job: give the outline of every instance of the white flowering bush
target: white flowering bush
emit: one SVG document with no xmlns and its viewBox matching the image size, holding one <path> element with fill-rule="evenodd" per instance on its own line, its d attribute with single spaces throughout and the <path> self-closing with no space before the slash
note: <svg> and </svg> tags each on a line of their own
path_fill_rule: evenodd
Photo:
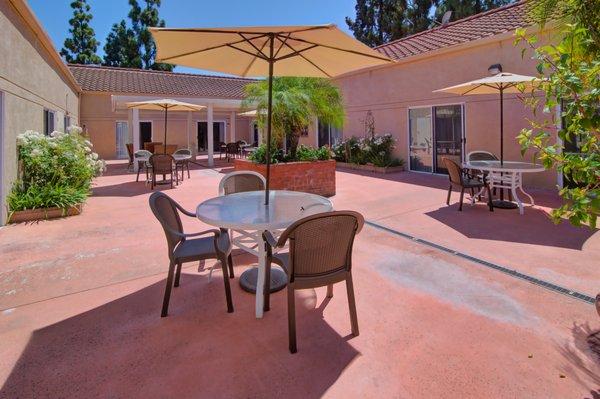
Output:
<svg viewBox="0 0 600 399">
<path fill-rule="evenodd" d="M 353 163 L 363 165 L 368 163 L 379 167 L 398 166 L 403 164 L 403 160 L 393 157 L 393 150 L 395 147 L 395 140 L 390 133 L 383 135 L 377 135 L 370 137 L 351 137 L 345 140 L 338 145 L 334 147 L 335 159 L 341 162 Z"/>
<path fill-rule="evenodd" d="M 56 131 L 47 136 L 35 131 L 27 131 L 17 136 L 18 155 L 20 164 L 20 176 L 8 197 L 9 212 L 21 210 L 52 207 L 67 208 L 84 202 L 90 194 L 92 179 L 102 173 L 105 169 L 105 164 L 92 149 L 92 144 L 83 137 L 81 128 L 74 126 L 70 126 L 67 133 Z"/>
</svg>

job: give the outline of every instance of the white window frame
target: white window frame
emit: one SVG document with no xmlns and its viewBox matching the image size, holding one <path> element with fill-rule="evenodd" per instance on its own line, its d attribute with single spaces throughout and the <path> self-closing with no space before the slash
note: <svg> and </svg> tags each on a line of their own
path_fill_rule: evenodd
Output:
<svg viewBox="0 0 600 399">
<path fill-rule="evenodd" d="M 117 144 L 116 142 L 117 136 L 117 127 L 119 123 L 122 123 L 126 125 L 128 130 L 127 135 L 127 140 L 125 141 L 129 141 L 130 132 L 129 131 L 129 125 L 128 120 L 123 120 L 117 119 L 115 122 L 115 144 Z M 118 150 L 117 145 L 115 147 L 115 158 L 120 159 L 126 159 L 128 156 L 127 152 L 127 148 L 125 148 L 125 156 L 121 158 L 119 158 Z"/>
<path fill-rule="evenodd" d="M 406 125 L 407 132 L 406 139 L 407 157 L 406 164 L 409 171 L 417 173 L 430 174 L 442 176 L 447 176 L 444 174 L 435 172 L 432 166 L 432 172 L 429 172 L 413 170 L 410 167 L 410 110 L 415 109 L 424 109 L 429 108 L 431 112 L 432 136 L 435 135 L 433 120 L 434 116 L 433 112 L 435 107 L 450 106 L 454 106 L 458 105 L 461 106 L 461 121 L 462 127 L 461 150 L 461 162 L 464 162 L 467 136 L 466 125 L 466 102 L 453 102 L 449 103 L 439 103 L 428 105 L 407 107 L 406 116 L 407 116 Z M 433 148 L 432 157 L 435 157 L 435 148 Z"/>
<path fill-rule="evenodd" d="M 5 100 L 4 92 L 0 91 L 0 208 L 0 226 L 4 225 L 6 221 L 4 214 L 6 208 L 5 205 L 4 178 L 4 165 L 6 158 L 4 155 L 5 131 L 4 127 L 5 121 L 5 107 L 4 98 Z"/>
<path fill-rule="evenodd" d="M 56 111 L 46 108 L 44 108 L 43 111 L 44 122 L 43 124 L 44 132 L 42 132 L 46 135 L 50 135 L 55 129 L 56 131 Z M 48 119 L 47 117 L 48 115 L 52 115 L 52 127 L 51 130 L 48 123 Z"/>
</svg>

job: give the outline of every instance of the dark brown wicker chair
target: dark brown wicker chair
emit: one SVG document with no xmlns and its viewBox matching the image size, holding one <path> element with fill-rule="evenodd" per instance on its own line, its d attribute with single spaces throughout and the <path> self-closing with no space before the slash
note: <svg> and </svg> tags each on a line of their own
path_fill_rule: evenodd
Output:
<svg viewBox="0 0 600 399">
<path fill-rule="evenodd" d="M 297 351 L 295 317 L 295 290 L 327 286 L 327 298 L 333 297 L 333 284 L 345 280 L 346 284 L 349 306 L 352 334 L 357 337 L 359 333 L 351 269 L 352 251 L 355 235 L 360 232 L 365 221 L 361 214 L 351 211 L 338 211 L 318 214 L 301 219 L 293 224 L 276 240 L 270 232 L 264 232 L 263 236 L 267 243 L 267 266 L 265 271 L 264 304 L 264 310 L 268 311 L 270 307 L 270 276 L 271 262 L 278 264 L 286 271 L 288 278 L 288 314 L 289 349 L 292 354 Z M 289 253 L 273 253 L 273 247 L 282 248 L 289 239 Z"/>
<path fill-rule="evenodd" d="M 173 189 L 173 177 L 174 175 L 177 183 L 178 183 L 178 175 L 175 170 L 175 166 L 174 159 L 170 154 L 155 154 L 151 156 L 149 161 L 152 169 L 151 189 L 153 190 L 157 183 L 156 176 L 161 174 L 163 177 L 163 182 L 165 181 L 166 175 L 170 175 L 170 184 Z"/>
<path fill-rule="evenodd" d="M 264 177 L 259 173 L 251 171 L 239 171 L 237 172 L 232 172 L 224 176 L 220 182 L 218 190 L 219 195 L 227 195 L 240 192 L 255 191 L 260 191 L 265 189 L 266 181 Z"/>
<path fill-rule="evenodd" d="M 239 143 L 236 142 L 232 143 L 228 143 L 226 146 L 225 153 L 227 161 L 228 163 L 231 157 L 235 158 L 239 156 L 240 152 L 240 148 Z"/>
<path fill-rule="evenodd" d="M 450 183 L 446 202 L 449 206 L 452 191 L 455 186 L 459 187 L 460 189 L 459 211 L 462 211 L 462 208 L 465 189 L 470 189 L 473 198 L 475 195 L 475 189 L 479 190 L 484 187 L 487 191 L 489 211 L 493 211 L 492 197 L 489 185 L 487 183 L 484 179 L 469 176 L 464 171 L 457 163 L 450 159 L 443 157 L 442 161 L 444 165 L 448 170 Z"/>
<path fill-rule="evenodd" d="M 176 161 L 175 165 L 176 171 L 178 171 L 180 167 L 181 171 L 181 179 L 183 182 L 184 178 L 184 171 L 187 169 L 188 180 L 190 178 L 190 174 L 189 163 L 191 159 L 190 157 L 190 159 L 186 159 L 181 161 Z M 188 149 L 179 149 L 175 151 L 173 155 L 178 155 L 176 154 L 192 156 L 192 151 Z"/>
<path fill-rule="evenodd" d="M 182 264 L 186 262 L 199 261 L 209 259 L 216 259 L 220 261 L 223 274 L 227 305 L 227 309 L 229 313 L 233 312 L 233 306 L 227 268 L 228 261 L 231 250 L 231 245 L 228 233 L 224 230 L 213 229 L 191 234 L 184 234 L 179 212 L 195 218 L 195 214 L 184 209 L 167 195 L 161 192 L 156 192 L 151 195 L 149 199 L 150 208 L 161 224 L 165 233 L 168 245 L 168 253 L 170 261 L 162 310 L 161 317 L 167 316 L 170 297 L 172 286 L 179 287 Z M 196 238 L 202 236 L 207 237 Z"/>
<path fill-rule="evenodd" d="M 133 166 L 133 160 L 134 156 L 133 145 L 132 143 L 126 143 L 126 147 L 128 154 L 128 169 Z"/>
</svg>

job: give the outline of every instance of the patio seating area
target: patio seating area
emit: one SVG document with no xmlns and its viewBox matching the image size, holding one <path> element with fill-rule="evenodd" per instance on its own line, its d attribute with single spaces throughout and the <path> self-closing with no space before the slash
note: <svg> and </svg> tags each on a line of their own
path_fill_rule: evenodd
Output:
<svg viewBox="0 0 600 399">
<path fill-rule="evenodd" d="M 110 161 L 106 174 L 95 181 L 94 192 L 80 216 L 0 228 L 0 245 L 4 251 L 0 274 L 0 337 L 3 341 L 0 397 L 35 396 L 101 396 L 190 397 L 200 392 L 207 397 L 508 397 L 597 397 L 600 385 L 599 368 L 600 323 L 593 304 L 481 264 L 486 262 L 592 297 L 600 284 L 595 259 L 600 258 L 600 232 L 551 223 L 546 212 L 559 201 L 552 190 L 531 190 L 537 205 L 516 218 L 514 210 L 489 210 L 486 203 L 465 201 L 459 213 L 456 191 L 447 207 L 448 177 L 405 172 L 382 175 L 357 171 L 336 171 L 337 194 L 330 199 L 335 210 L 351 209 L 364 215 L 365 225 L 355 242 L 351 267 L 360 335 L 354 337 L 354 320 L 349 317 L 346 284 L 334 283 L 332 299 L 327 287 L 297 290 L 295 307 L 297 354 L 288 352 L 286 291 L 269 295 L 270 309 L 260 320 L 255 317 L 255 297 L 239 287 L 239 277 L 256 263 L 256 257 L 235 248 L 232 254 L 235 279 L 229 279 L 234 313 L 226 313 L 221 267 L 208 277 L 213 260 L 184 264 L 178 287 L 171 292 L 168 317 L 160 317 L 169 262 L 165 237 L 147 202 L 152 192 L 127 169 L 127 161 Z M 226 159 L 217 160 L 213 169 L 202 156 L 189 166 L 191 178 L 184 185 L 158 186 L 153 192 L 166 194 L 186 209 L 193 210 L 202 202 L 219 194 L 219 182 L 232 168 Z M 190 217 L 182 220 L 184 231 L 201 231 L 212 227 Z"/>
</svg>

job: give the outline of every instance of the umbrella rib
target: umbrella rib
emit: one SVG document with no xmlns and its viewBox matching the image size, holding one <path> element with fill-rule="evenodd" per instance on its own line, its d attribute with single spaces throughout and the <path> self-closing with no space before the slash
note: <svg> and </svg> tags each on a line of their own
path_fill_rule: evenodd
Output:
<svg viewBox="0 0 600 399">
<path fill-rule="evenodd" d="M 240 41 L 235 41 L 231 43 L 226 43 L 215 46 L 209 47 L 204 49 L 196 50 L 189 52 L 167 57 L 157 60 L 162 62 L 171 60 L 175 58 L 183 57 L 204 52 L 221 48 L 242 43 L 247 41 L 245 40 L 238 40 Z M 259 36 L 252 38 L 254 39 L 266 36 L 268 35 L 259 35 Z"/>
<path fill-rule="evenodd" d="M 279 36 L 281 35 L 277 35 L 275 36 L 281 43 L 281 45 L 277 50 L 274 55 L 274 58 L 277 58 L 278 55 L 281 50 L 285 45 L 287 41 L 291 36 L 291 33 L 290 33 L 285 36 L 285 40 L 282 41 L 280 37 Z"/>
<path fill-rule="evenodd" d="M 284 44 L 294 52 L 294 55 L 296 55 L 302 58 L 306 61 L 312 65 L 325 75 L 331 79 L 331 75 L 327 73 L 327 72 L 317 65 L 312 61 L 305 57 L 302 53 L 295 49 L 290 45 L 286 43 Z M 284 59 L 284 57 L 282 57 L 283 58 L 281 58 L 275 61 L 281 60 L 280 59 Z M 308 47 L 307 49 L 303 49 L 303 51 L 309 49 Z M 317 46 L 316 44 L 314 47 L 309 48 L 313 48 Z M 289 58 L 286 55 L 285 58 Z"/>
<path fill-rule="evenodd" d="M 318 47 L 318 45 L 313 45 L 311 46 L 310 46 L 301 50 L 296 50 L 292 49 L 294 52 L 290 54 L 288 54 L 279 58 L 276 58 L 275 61 L 279 61 L 296 56 L 300 55 L 303 52 L 305 52 L 316 47 Z M 291 48 L 290 46 L 286 44 L 286 46 Z"/>
<path fill-rule="evenodd" d="M 261 55 L 265 58 L 262 59 L 264 59 L 268 58 L 268 56 L 262 52 L 262 48 L 264 48 L 264 43 L 263 46 L 260 50 L 252 41 L 250 41 L 261 37 L 256 37 L 249 39 L 245 37 L 243 33 L 239 33 L 239 37 L 240 36 L 257 51 L 257 57 L 259 53 Z M 267 41 L 264 42 L 267 43 Z"/>
<path fill-rule="evenodd" d="M 267 58 L 262 55 L 255 54 L 249 51 L 239 48 L 232 44 L 226 44 L 226 46 L 236 50 L 247 54 L 252 56 L 253 57 L 263 59 L 264 61 L 268 61 L 268 58 Z"/>
<path fill-rule="evenodd" d="M 257 58 L 259 58 L 258 56 L 254 56 L 246 68 L 241 76 L 246 76 L 246 75 L 250 69 L 254 64 L 255 63 Z M 268 42 L 269 41 L 265 41 L 263 44 L 263 45 L 260 50 L 259 50 L 261 54 L 263 54 L 262 51 Z"/>
<path fill-rule="evenodd" d="M 391 62 L 390 58 L 385 57 L 362 53 L 363 52 L 353 50 L 345 49 L 333 46 L 317 43 L 303 39 L 295 37 L 290 38 L 295 41 L 301 42 L 307 44 L 315 45 L 330 49 L 349 53 L 363 56 L 367 57 L 381 60 Z"/>
</svg>

